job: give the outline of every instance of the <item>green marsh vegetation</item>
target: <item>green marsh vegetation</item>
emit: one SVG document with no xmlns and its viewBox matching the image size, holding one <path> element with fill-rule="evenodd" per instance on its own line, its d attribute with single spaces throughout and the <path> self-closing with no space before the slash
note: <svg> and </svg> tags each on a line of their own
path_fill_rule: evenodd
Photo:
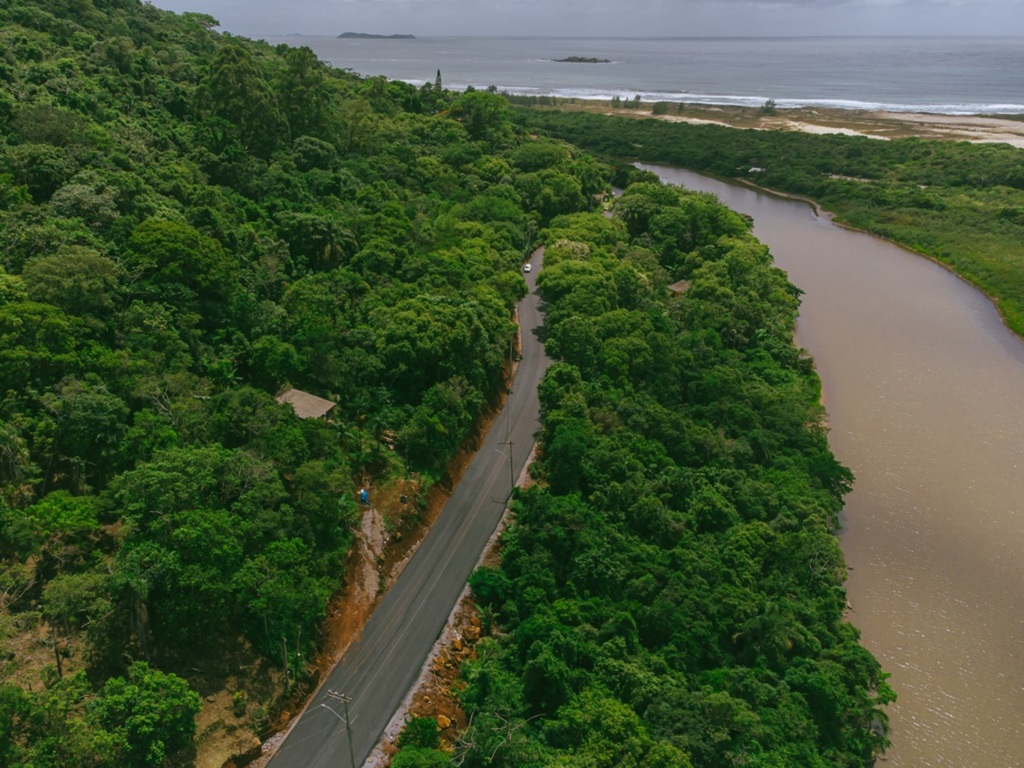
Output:
<svg viewBox="0 0 1024 768">
<path fill-rule="evenodd" d="M 652 120 L 631 120 L 575 112 L 522 110 L 519 117 L 534 127 L 565 138 L 606 158 L 631 158 L 671 164 L 727 178 L 743 179 L 774 190 L 809 197 L 836 215 L 837 221 L 893 240 L 945 264 L 994 299 L 1009 328 L 1024 336 L 1024 150 L 1003 144 L 976 144 L 910 138 L 887 141 L 838 135 L 815 135 L 786 131 L 739 130 L 709 125 L 690 125 Z"/>
</svg>

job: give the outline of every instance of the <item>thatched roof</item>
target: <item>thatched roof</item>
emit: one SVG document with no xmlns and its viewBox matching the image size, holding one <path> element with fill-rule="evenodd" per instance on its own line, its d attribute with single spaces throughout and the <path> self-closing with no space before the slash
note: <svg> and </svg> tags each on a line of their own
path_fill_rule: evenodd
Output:
<svg viewBox="0 0 1024 768">
<path fill-rule="evenodd" d="M 285 391 L 278 395 L 276 399 L 278 403 L 290 403 L 297 414 L 302 419 L 322 417 L 336 405 L 336 403 L 294 388 Z"/>
</svg>

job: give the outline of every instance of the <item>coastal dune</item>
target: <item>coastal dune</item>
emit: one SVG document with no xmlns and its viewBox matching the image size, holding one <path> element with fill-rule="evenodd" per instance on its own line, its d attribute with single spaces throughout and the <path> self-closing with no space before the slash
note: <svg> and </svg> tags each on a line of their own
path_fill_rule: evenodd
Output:
<svg viewBox="0 0 1024 768">
<path fill-rule="evenodd" d="M 715 124 L 730 127 L 763 130 L 787 130 L 818 134 L 841 134 L 883 139 L 914 137 L 941 140 L 966 141 L 976 143 L 1004 143 L 1024 149 L 1024 120 L 1010 117 L 849 110 L 845 109 L 780 109 L 767 114 L 761 109 L 738 107 L 722 107 L 694 104 L 681 104 L 677 114 L 654 114 L 653 105 L 643 103 L 639 109 L 613 109 L 605 102 L 599 107 L 577 103 L 567 107 L 613 115 L 638 118 L 651 118 L 695 124 Z"/>
</svg>

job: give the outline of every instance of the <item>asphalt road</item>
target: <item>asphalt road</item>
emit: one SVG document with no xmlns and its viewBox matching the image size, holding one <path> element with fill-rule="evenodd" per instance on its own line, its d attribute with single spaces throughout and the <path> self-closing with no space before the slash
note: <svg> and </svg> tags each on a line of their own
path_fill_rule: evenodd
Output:
<svg viewBox="0 0 1024 768">
<path fill-rule="evenodd" d="M 534 285 L 544 257 L 542 248 L 532 256 L 533 271 L 524 275 L 531 293 L 518 304 L 522 341 L 521 358 L 506 406 L 496 418 L 434 526 L 366 624 L 360 639 L 353 643 L 292 728 L 269 764 L 269 768 L 347 768 L 351 766 L 350 747 L 357 767 L 363 765 L 419 673 L 484 548 L 499 523 L 512 484 L 511 477 L 518 477 L 531 451 L 539 424 L 538 384 L 549 362 L 535 333 L 543 321 Z M 351 698 L 348 708 L 352 737 L 350 746 L 346 732 L 343 703 L 328 696 L 334 690 Z M 511 471 L 508 450 L 509 434 L 513 445 Z"/>
</svg>

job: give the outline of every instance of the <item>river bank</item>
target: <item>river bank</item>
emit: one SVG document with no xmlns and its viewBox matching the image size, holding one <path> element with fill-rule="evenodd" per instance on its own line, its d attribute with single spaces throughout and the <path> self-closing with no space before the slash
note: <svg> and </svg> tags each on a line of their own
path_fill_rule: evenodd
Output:
<svg viewBox="0 0 1024 768">
<path fill-rule="evenodd" d="M 892 238 L 874 233 L 867 229 L 855 226 L 837 217 L 836 213 L 824 207 L 816 200 L 808 196 L 782 191 L 759 185 L 746 179 L 735 179 L 718 177 L 712 174 L 706 174 L 707 178 L 716 180 L 726 184 L 736 184 L 751 189 L 760 194 L 805 204 L 813 210 L 815 216 L 848 231 L 865 235 L 890 244 L 913 255 L 927 260 L 942 268 L 972 288 L 981 292 L 992 304 L 998 313 L 1004 328 L 1011 333 L 1016 333 L 1007 320 L 1000 307 L 999 297 L 986 292 L 983 288 L 973 283 L 960 273 L 951 265 L 931 255 Z M 823 391 L 822 404 L 825 404 Z"/>
<path fill-rule="evenodd" d="M 998 131 L 973 135 L 972 140 L 868 141 L 843 135 L 802 137 L 797 131 L 855 130 L 868 131 L 870 124 L 852 122 L 858 113 L 837 110 L 826 113 L 787 110 L 783 117 L 760 110 L 656 104 L 649 107 L 611 109 L 576 103 L 561 109 L 532 109 L 531 126 L 604 154 L 605 158 L 634 158 L 649 162 L 664 162 L 811 198 L 847 226 L 881 236 L 941 263 L 986 293 L 996 304 L 1006 323 L 1015 333 L 1024 336 L 1024 181 L 1024 155 L 1015 144 L 979 144 L 1007 137 L 1010 130 L 1021 134 L 1014 141 L 1024 140 L 1024 122 L 1011 119 L 898 114 L 885 116 L 891 129 L 926 136 L 964 137 L 969 128 L 998 126 Z M 788 132 L 779 126 L 782 119 L 794 127 Z M 728 130 L 758 127 L 762 130 Z"/>
<path fill-rule="evenodd" d="M 849 616 L 891 677 L 899 699 L 889 707 L 892 745 L 885 763 L 891 767 L 1024 765 L 1021 721 L 1012 715 L 1024 705 L 1022 644 L 1024 625 L 1019 614 L 1005 610 L 1024 583 L 1024 566 L 1017 555 L 1024 539 L 1017 512 L 1022 493 L 1024 373 L 1024 344 L 1003 327 L 989 300 L 946 269 L 872 236 L 836 227 L 799 202 L 664 166 L 642 165 L 667 181 L 714 193 L 731 207 L 753 217 L 755 236 L 770 247 L 777 263 L 804 292 L 796 341 L 812 353 L 828 397 L 830 445 L 857 478 L 842 517 L 841 544 L 850 569 L 846 591 L 853 609 Z"/>
</svg>

